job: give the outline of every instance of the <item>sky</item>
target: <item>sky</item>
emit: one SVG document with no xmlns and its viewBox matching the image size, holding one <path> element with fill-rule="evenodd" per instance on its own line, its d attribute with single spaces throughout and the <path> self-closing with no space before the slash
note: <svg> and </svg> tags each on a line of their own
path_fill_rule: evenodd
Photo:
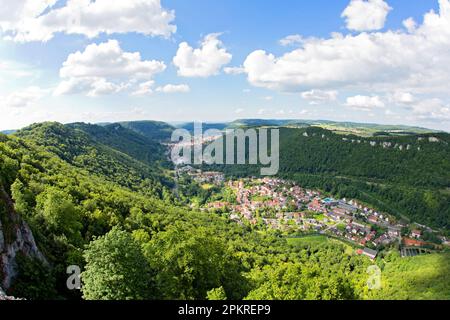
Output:
<svg viewBox="0 0 450 320">
<path fill-rule="evenodd" d="M 35 122 L 54 121 L 65 123 L 82 121 L 92 123 L 130 120 L 193 121 L 220 122 L 246 118 L 311 119 L 411 125 L 450 131 L 450 0 L 425 0 L 415 1 L 393 0 L 188 0 L 0 0 L 0 130 L 20 128 Z"/>
</svg>

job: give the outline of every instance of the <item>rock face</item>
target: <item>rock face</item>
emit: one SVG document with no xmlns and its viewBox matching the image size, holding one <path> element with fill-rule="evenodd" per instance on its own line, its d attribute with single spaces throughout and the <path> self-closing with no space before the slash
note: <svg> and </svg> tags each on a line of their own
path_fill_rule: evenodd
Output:
<svg viewBox="0 0 450 320">
<path fill-rule="evenodd" d="M 33 235 L 29 227 L 20 217 L 15 211 L 13 203 L 3 186 L 0 185 L 0 206 L 2 206 L 0 213 L 0 287 L 6 290 L 10 288 L 12 282 L 17 275 L 17 265 L 16 258 L 19 253 L 21 253 L 28 257 L 35 258 L 47 264 L 47 262 L 45 258 L 39 250 L 37 246 Z"/>
<path fill-rule="evenodd" d="M 8 296 L 6 294 L 0 286 L 0 301 L 17 300 L 21 300 L 23 299 L 18 299 L 14 297 Z"/>
</svg>

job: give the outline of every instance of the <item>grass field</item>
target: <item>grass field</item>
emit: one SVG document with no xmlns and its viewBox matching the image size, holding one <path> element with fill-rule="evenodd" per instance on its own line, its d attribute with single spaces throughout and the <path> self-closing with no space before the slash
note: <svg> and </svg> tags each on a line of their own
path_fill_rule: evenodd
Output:
<svg viewBox="0 0 450 320">
<path fill-rule="evenodd" d="M 346 251 L 345 249 L 346 254 L 350 255 L 354 254 L 355 251 L 353 247 L 347 243 L 339 240 L 338 239 L 330 238 L 324 235 L 306 235 L 308 236 L 293 238 L 288 238 L 286 239 L 288 243 L 289 244 L 295 246 L 301 246 L 308 245 L 306 246 L 320 245 L 320 244 L 332 242 L 333 243 L 337 243 L 345 246 Z"/>
<path fill-rule="evenodd" d="M 315 245 L 319 244 L 326 243 L 329 241 L 328 237 L 320 235 L 309 235 L 311 236 L 307 236 L 295 238 L 287 238 L 288 245 L 289 244 L 298 246 L 303 245 Z"/>
<path fill-rule="evenodd" d="M 204 184 L 200 187 L 204 190 L 209 190 L 213 188 L 215 186 L 211 184 Z"/>
</svg>

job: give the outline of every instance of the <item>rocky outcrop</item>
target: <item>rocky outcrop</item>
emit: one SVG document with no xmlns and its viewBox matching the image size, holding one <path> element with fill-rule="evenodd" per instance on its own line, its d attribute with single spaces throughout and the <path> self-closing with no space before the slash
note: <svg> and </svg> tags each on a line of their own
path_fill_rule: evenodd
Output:
<svg viewBox="0 0 450 320">
<path fill-rule="evenodd" d="M 47 261 L 38 248 L 31 230 L 25 221 L 15 212 L 13 203 L 10 197 L 5 190 L 3 186 L 0 185 L 0 206 L 2 206 L 0 213 L 0 285 L 3 289 L 8 290 L 17 274 L 17 265 L 16 258 L 19 253 L 25 254 L 25 256 L 38 259 L 47 265 Z"/>
<path fill-rule="evenodd" d="M 14 297 L 6 295 L 6 294 L 0 286 L 0 301 L 4 301 L 17 300 L 24 300 L 22 299 L 18 299 Z"/>
</svg>

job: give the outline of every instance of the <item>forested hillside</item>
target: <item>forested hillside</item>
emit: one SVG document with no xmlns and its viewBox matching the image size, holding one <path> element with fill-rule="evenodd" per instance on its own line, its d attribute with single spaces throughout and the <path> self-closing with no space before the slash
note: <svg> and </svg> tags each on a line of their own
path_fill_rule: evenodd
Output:
<svg viewBox="0 0 450 320">
<path fill-rule="evenodd" d="M 364 201 L 378 205 L 381 209 L 402 215 L 420 223 L 428 224 L 436 228 L 448 229 L 450 225 L 450 196 L 449 192 L 450 182 L 450 135 L 445 133 L 399 137 L 381 137 L 363 138 L 355 136 L 342 137 L 321 129 L 310 128 L 306 130 L 284 129 L 281 133 L 281 174 L 294 177 L 302 182 L 323 188 L 327 191 L 344 196 L 359 198 Z"/>
<path fill-rule="evenodd" d="M 168 124 L 163 122 L 151 121 L 132 121 L 128 122 L 120 122 L 119 124 L 123 127 L 131 130 L 137 133 L 153 140 L 160 141 L 165 141 L 170 140 L 174 127 Z"/>
<path fill-rule="evenodd" d="M 81 124 L 64 125 L 57 123 L 40 123 L 20 130 L 15 135 L 27 141 L 32 145 L 44 147 L 49 152 L 70 164 L 88 171 L 95 175 L 99 175 L 109 180 L 130 188 L 137 190 L 145 189 L 146 191 L 160 194 L 164 190 L 161 184 L 171 184 L 164 176 L 160 164 L 165 163 L 166 159 L 164 151 L 159 143 L 137 135 L 130 131 L 114 125 L 104 127 Z"/>
<path fill-rule="evenodd" d="M 169 162 L 166 156 L 166 150 L 156 138 L 151 138 L 152 134 L 147 137 L 143 135 L 126 128 L 120 124 L 112 124 L 104 126 L 93 125 L 80 123 L 66 125 L 70 128 L 80 130 L 88 134 L 94 141 L 112 148 L 128 155 L 134 159 L 139 161 L 147 165 L 152 166 L 164 165 L 169 166 Z M 156 137 L 161 135 L 155 134 Z"/>
</svg>

